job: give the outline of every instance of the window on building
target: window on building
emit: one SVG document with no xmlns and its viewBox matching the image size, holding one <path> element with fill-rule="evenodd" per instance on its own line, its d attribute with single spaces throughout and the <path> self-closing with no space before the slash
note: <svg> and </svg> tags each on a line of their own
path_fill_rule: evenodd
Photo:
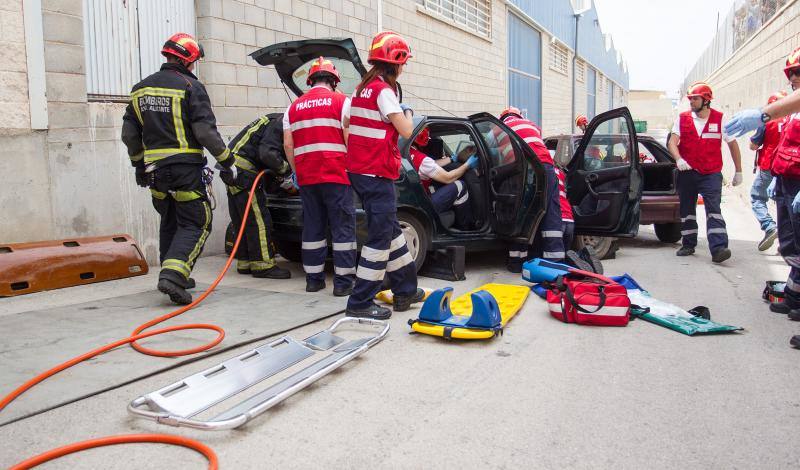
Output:
<svg viewBox="0 0 800 470">
<path fill-rule="evenodd" d="M 550 68 L 564 75 L 568 75 L 568 51 L 566 47 L 553 41 L 550 45 Z"/>
<path fill-rule="evenodd" d="M 127 100 L 131 87 L 143 78 L 157 71 L 164 60 L 160 53 L 161 48 L 168 37 L 177 32 L 184 32 L 194 35 L 196 19 L 193 0 L 129 0 L 125 1 L 83 0 L 87 92 L 90 100 Z"/>
<path fill-rule="evenodd" d="M 597 93 L 603 93 L 605 90 L 606 79 L 604 76 L 600 75 L 597 80 Z"/>
<path fill-rule="evenodd" d="M 597 89 L 596 91 L 597 74 L 595 69 L 591 67 L 588 67 L 587 74 L 587 80 L 586 84 L 587 92 L 587 104 L 586 115 L 589 120 L 595 117 L 596 111 L 596 97 Z"/>
<path fill-rule="evenodd" d="M 422 10 L 444 20 L 452 23 L 480 36 L 488 38 L 491 37 L 491 0 L 415 0 Z"/>
<path fill-rule="evenodd" d="M 578 59 L 576 62 L 576 80 L 581 83 L 584 83 L 586 78 L 586 63 L 582 60 Z"/>
</svg>

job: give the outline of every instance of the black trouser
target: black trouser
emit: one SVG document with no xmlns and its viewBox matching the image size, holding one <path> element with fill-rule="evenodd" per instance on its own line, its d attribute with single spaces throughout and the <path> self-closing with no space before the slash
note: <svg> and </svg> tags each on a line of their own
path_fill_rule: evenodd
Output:
<svg viewBox="0 0 800 470">
<path fill-rule="evenodd" d="M 205 185 L 202 180 L 203 166 L 190 164 L 173 164 L 155 170 L 151 178 L 151 190 L 153 205 L 161 217 L 159 240 L 159 250 L 161 266 L 160 279 L 167 278 L 183 286 L 189 277 L 195 262 L 201 253 L 204 245 L 211 231 L 212 213 L 207 197 Z"/>
<path fill-rule="evenodd" d="M 271 241 L 271 219 L 269 211 L 266 205 L 266 196 L 260 183 L 253 198 L 242 238 L 236 254 L 237 264 L 237 269 L 241 271 L 259 272 L 267 270 L 275 266 L 274 251 Z M 228 186 L 227 189 L 230 217 L 236 231 L 239 231 L 246 208 L 250 190 L 254 179 L 248 175 L 242 175 L 236 182 L 238 186 Z"/>
</svg>

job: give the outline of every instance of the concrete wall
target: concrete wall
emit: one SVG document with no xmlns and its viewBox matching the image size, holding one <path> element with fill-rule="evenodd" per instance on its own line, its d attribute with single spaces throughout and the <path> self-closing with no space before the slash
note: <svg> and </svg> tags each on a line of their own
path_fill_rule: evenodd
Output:
<svg viewBox="0 0 800 470">
<path fill-rule="evenodd" d="M 663 91 L 643 90 L 631 90 L 629 97 L 630 102 L 629 107 L 634 119 L 647 121 L 648 131 L 656 129 L 663 129 L 667 130 L 671 128 L 674 122 L 675 114 L 671 101 Z"/>
<path fill-rule="evenodd" d="M 713 89 L 715 99 L 712 105 L 729 116 L 742 109 L 765 106 L 768 96 L 779 90 L 791 91 L 783 71 L 786 56 L 800 45 L 800 2 L 794 2 L 783 13 L 776 16 L 706 79 Z M 752 182 L 752 171 L 755 154 L 748 149 L 749 138 L 745 137 L 738 140 L 743 154 L 744 184 L 737 188 L 737 194 L 745 199 L 749 198 L 749 189 Z M 723 172 L 728 180 L 733 176 L 733 166 L 724 149 L 725 166 Z M 680 112 L 689 108 L 685 97 L 678 106 Z"/>
<path fill-rule="evenodd" d="M 22 0 L 4 0 L 0 5 L 0 129 L 30 129 L 30 118 L 28 102 L 28 85 L 24 23 L 22 7 Z"/>
</svg>

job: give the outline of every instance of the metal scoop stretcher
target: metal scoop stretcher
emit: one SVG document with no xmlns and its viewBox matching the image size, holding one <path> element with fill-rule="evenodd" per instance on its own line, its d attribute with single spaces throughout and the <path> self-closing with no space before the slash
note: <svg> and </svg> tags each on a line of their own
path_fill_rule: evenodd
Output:
<svg viewBox="0 0 800 470">
<path fill-rule="evenodd" d="M 129 413 L 167 425 L 205 430 L 223 430 L 237 428 L 360 355 L 385 338 L 389 330 L 389 323 L 379 320 L 345 317 L 336 321 L 328 328 L 301 341 L 285 336 L 167 386 L 134 399 L 128 406 Z M 281 381 L 246 399 L 208 420 L 192 419 L 198 414 L 272 376 L 313 356 L 319 356 L 318 360 Z M 333 333 L 343 325 L 365 325 L 381 328 L 375 334 L 348 341 Z"/>
</svg>

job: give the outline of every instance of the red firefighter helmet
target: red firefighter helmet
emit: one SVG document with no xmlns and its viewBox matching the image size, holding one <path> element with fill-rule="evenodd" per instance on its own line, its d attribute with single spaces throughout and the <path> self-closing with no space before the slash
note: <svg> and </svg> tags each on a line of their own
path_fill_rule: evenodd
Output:
<svg viewBox="0 0 800 470">
<path fill-rule="evenodd" d="M 784 91 L 778 91 L 780 92 L 773 93 L 768 99 L 768 104 L 771 104 L 778 100 L 787 96 L 787 93 Z"/>
<path fill-rule="evenodd" d="M 690 86 L 687 91 L 687 98 L 696 97 L 701 97 L 705 100 L 711 101 L 713 99 L 713 95 L 711 87 L 707 83 L 703 82 L 696 82 Z"/>
<path fill-rule="evenodd" d="M 376 62 L 381 62 L 393 64 L 404 64 L 412 57 L 408 43 L 398 34 L 390 31 L 386 31 L 378 34 L 373 38 L 368 57 L 368 63 L 373 64 Z"/>
<path fill-rule="evenodd" d="M 331 60 L 320 57 L 312 62 L 308 75 L 306 84 L 310 86 L 312 83 L 315 75 L 327 73 L 335 78 L 335 83 L 337 84 L 341 81 L 339 74 Z"/>
<path fill-rule="evenodd" d="M 576 126 L 580 127 L 584 126 L 588 126 L 588 120 L 586 116 L 581 114 L 576 117 L 575 122 Z"/>
<path fill-rule="evenodd" d="M 507 117 L 511 115 L 515 116 L 519 118 L 522 118 L 522 112 L 517 108 L 513 106 L 509 106 L 500 113 L 499 118 L 502 121 Z"/>
<path fill-rule="evenodd" d="M 425 127 L 416 137 L 414 141 L 415 144 L 421 147 L 425 146 L 429 143 L 430 139 L 430 135 L 429 128 Z"/>
<path fill-rule="evenodd" d="M 176 57 L 188 65 L 205 56 L 202 46 L 190 35 L 186 33 L 176 33 L 167 40 L 162 47 L 161 54 L 166 57 L 169 55 Z"/>
<path fill-rule="evenodd" d="M 787 56 L 785 65 L 784 72 L 787 78 L 790 79 L 790 72 L 800 67 L 800 46 Z"/>
</svg>

